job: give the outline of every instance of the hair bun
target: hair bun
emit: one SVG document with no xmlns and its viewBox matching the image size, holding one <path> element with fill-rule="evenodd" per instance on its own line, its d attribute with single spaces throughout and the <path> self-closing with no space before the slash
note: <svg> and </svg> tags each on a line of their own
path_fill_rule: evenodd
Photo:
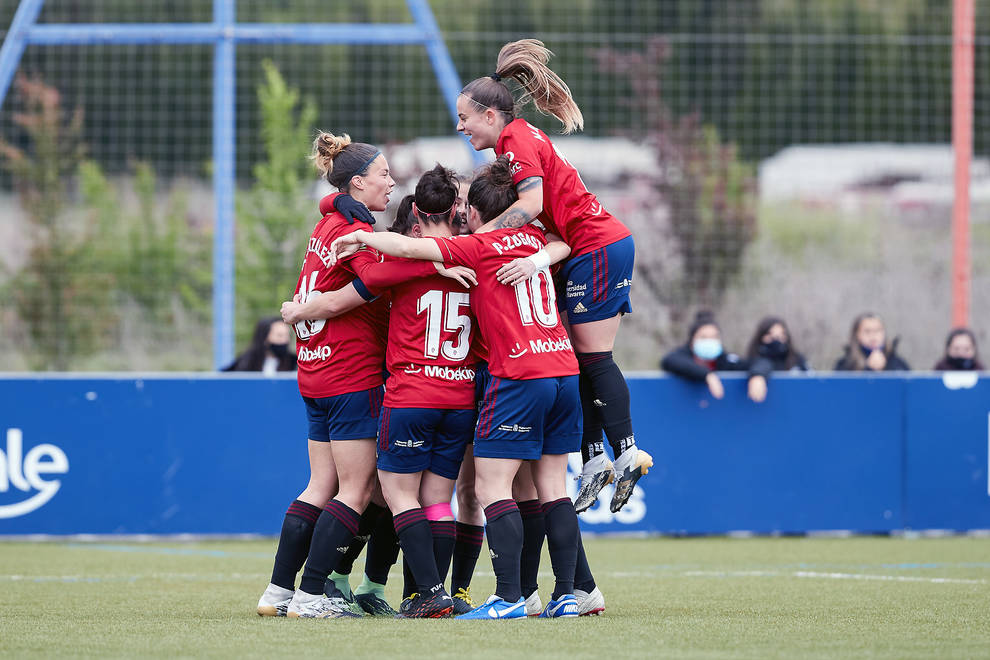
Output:
<svg viewBox="0 0 990 660">
<path fill-rule="evenodd" d="M 324 177 L 333 171 L 333 161 L 347 146 L 351 144 L 351 139 L 349 135 L 336 136 L 328 132 L 320 131 L 313 143 L 313 150 L 311 157 L 315 165 Z"/>
<path fill-rule="evenodd" d="M 488 171 L 488 176 L 492 183 L 497 186 L 502 186 L 513 185 L 511 163 L 505 155 L 497 157 L 489 166 Z"/>
</svg>

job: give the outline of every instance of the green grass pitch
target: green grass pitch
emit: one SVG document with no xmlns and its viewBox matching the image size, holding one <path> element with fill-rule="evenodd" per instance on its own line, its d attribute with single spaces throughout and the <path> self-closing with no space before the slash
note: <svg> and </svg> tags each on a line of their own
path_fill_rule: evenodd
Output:
<svg viewBox="0 0 990 660">
<path fill-rule="evenodd" d="M 275 540 L 180 543 L 68 542 L 0 542 L 0 657 L 172 657 L 381 658 L 385 657 L 536 658 L 967 658 L 990 657 L 990 537 L 915 538 L 860 537 L 856 538 L 590 538 L 586 542 L 591 564 L 608 603 L 605 616 L 580 619 L 464 622 L 453 620 L 300 620 L 259 618 L 253 610 L 270 574 Z M 483 552 L 472 590 L 475 595 L 485 597 L 495 585 L 487 555 Z M 545 556 L 540 590 L 545 600 L 553 582 Z M 388 594 L 395 605 L 402 576 L 394 568 Z"/>
</svg>

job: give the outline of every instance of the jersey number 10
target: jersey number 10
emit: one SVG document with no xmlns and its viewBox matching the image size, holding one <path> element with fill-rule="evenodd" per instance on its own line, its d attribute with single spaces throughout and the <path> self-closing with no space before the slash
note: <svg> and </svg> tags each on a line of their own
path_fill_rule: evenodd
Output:
<svg viewBox="0 0 990 660">
<path fill-rule="evenodd" d="M 534 320 L 544 327 L 551 328 L 557 326 L 559 320 L 554 286 L 549 270 L 544 269 L 537 272 L 527 280 L 514 285 L 517 304 L 523 326 L 533 325 Z"/>
</svg>

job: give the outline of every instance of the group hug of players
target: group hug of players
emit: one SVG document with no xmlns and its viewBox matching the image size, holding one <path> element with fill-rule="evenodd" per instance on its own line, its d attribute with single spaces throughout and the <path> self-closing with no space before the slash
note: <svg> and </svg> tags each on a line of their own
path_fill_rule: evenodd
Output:
<svg viewBox="0 0 990 660">
<path fill-rule="evenodd" d="M 514 78 L 539 109 L 560 119 L 566 133 L 581 128 L 584 120 L 565 83 L 547 67 L 550 54 L 538 40 L 521 40 L 501 48 L 495 73 L 465 85 L 457 102 L 458 128 L 478 151 L 493 147 L 498 158 L 474 174 L 462 213 L 457 176 L 439 165 L 421 177 L 412 196 L 403 199 L 390 232 L 375 232 L 373 212 L 385 211 L 394 184 L 385 158 L 376 147 L 323 132 L 315 141 L 313 159 L 330 184 L 340 191 L 321 200 L 322 217 L 311 235 L 295 298 L 281 309 L 297 334 L 298 380 L 309 422 L 310 481 L 285 514 L 271 580 L 258 605 L 259 615 L 322 618 L 396 613 L 384 599 L 384 585 L 402 547 L 405 585 L 398 616 L 417 618 L 511 619 L 534 615 L 553 618 L 599 613 L 605 609 L 581 543 L 577 514 L 594 504 L 603 486 L 615 482 L 611 511 L 622 508 L 653 459 L 634 444 L 627 385 L 611 354 L 621 315 L 628 312 L 635 246 L 627 228 L 605 210 L 543 132 L 516 116 L 516 101 L 502 78 Z M 485 536 L 496 577 L 496 592 L 481 603 L 471 602 L 469 585 Z M 556 583 L 545 607 L 538 594 L 536 579 L 545 538 Z M 577 500 L 572 503 L 565 488 L 568 454 L 581 448 L 584 463 Z M 364 581 L 352 593 L 348 578 L 354 558 L 367 544 Z M 457 485 L 457 520 L 450 505 Z M 616 460 L 606 455 L 603 430 Z"/>
</svg>

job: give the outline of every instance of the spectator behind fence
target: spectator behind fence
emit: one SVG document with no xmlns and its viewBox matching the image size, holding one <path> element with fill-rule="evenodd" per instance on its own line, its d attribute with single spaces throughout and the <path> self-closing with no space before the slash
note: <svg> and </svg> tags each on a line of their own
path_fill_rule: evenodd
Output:
<svg viewBox="0 0 990 660">
<path fill-rule="evenodd" d="M 696 316 L 689 330 L 687 343 L 665 355 L 660 364 L 662 369 L 674 375 L 693 381 L 706 383 L 711 394 L 716 399 L 722 399 L 724 395 L 724 387 L 716 371 L 745 371 L 748 365 L 739 355 L 725 352 L 721 339 L 721 331 L 711 311 L 701 311 Z"/>
<path fill-rule="evenodd" d="M 848 344 L 844 347 L 845 353 L 836 363 L 834 369 L 838 371 L 909 371 L 910 367 L 896 352 L 899 337 L 895 337 L 888 345 L 884 324 L 879 315 L 869 312 L 858 315 L 853 323 Z"/>
<path fill-rule="evenodd" d="M 759 403 L 766 399 L 767 381 L 772 371 L 809 371 L 805 357 L 794 348 L 790 332 L 786 324 L 781 318 L 769 316 L 760 321 L 748 346 L 746 357 L 749 364 L 750 376 L 748 387 L 748 394 L 753 401 Z"/>
<path fill-rule="evenodd" d="M 981 371 L 985 369 L 984 365 L 979 361 L 975 336 L 969 328 L 956 328 L 951 331 L 946 339 L 945 351 L 941 359 L 935 364 L 934 369 L 942 371 L 963 370 L 972 370 Z"/>
<path fill-rule="evenodd" d="M 278 317 L 261 318 L 256 325 L 251 343 L 247 349 L 222 371 L 260 371 L 269 376 L 279 371 L 296 371 L 296 355 L 288 349 L 292 329 Z"/>
</svg>

